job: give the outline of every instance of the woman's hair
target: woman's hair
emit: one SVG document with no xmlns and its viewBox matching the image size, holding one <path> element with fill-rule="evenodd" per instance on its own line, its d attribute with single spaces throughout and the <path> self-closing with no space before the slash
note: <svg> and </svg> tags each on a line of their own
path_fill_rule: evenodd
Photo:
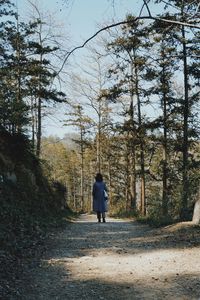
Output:
<svg viewBox="0 0 200 300">
<path fill-rule="evenodd" d="M 97 173 L 95 177 L 96 181 L 100 182 L 103 181 L 103 177 L 102 177 L 101 173 Z"/>
</svg>

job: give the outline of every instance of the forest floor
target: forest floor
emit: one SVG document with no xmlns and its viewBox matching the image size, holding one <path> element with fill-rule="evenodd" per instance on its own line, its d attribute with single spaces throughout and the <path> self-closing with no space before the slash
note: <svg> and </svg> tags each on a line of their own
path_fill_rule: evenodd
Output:
<svg viewBox="0 0 200 300">
<path fill-rule="evenodd" d="M 63 230 L 52 232 L 47 239 L 46 250 L 40 257 L 24 259 L 24 270 L 18 283 L 23 284 L 23 291 L 14 299 L 41 300 L 59 299 L 80 300 L 103 300 L 156 299 L 185 300 L 200 299 L 200 227 L 191 225 L 191 223 L 181 223 L 157 229 L 130 220 L 107 218 L 107 223 L 97 223 L 96 216 L 85 214 L 68 224 Z"/>
</svg>

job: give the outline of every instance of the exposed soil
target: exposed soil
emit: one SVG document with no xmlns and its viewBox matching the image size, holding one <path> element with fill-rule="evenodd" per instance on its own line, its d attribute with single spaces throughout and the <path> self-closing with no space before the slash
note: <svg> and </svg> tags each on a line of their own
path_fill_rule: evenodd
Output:
<svg viewBox="0 0 200 300">
<path fill-rule="evenodd" d="M 133 299 L 158 299 L 183 300 L 200 299 L 200 227 L 195 227 L 188 223 L 181 223 L 161 229 L 153 229 L 145 225 L 140 224 L 135 221 L 107 218 L 107 223 L 97 223 L 95 215 L 82 215 L 79 219 L 71 223 L 61 232 L 51 234 L 48 240 L 47 251 L 42 258 L 35 258 L 35 261 L 26 261 L 26 272 L 23 276 L 24 291 L 19 298 L 31 300 L 67 299 L 101 300 L 122 299 L 126 300 Z"/>
</svg>

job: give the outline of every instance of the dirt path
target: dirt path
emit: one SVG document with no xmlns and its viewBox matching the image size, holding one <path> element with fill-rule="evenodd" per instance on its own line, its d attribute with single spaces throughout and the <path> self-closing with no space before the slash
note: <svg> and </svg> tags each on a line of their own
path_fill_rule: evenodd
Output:
<svg viewBox="0 0 200 300">
<path fill-rule="evenodd" d="M 94 215 L 83 215 L 75 222 L 68 225 L 64 231 L 59 234 L 52 234 L 50 244 L 51 248 L 47 253 L 38 266 L 33 267 L 24 279 L 27 285 L 26 293 L 23 299 L 37 300 L 44 299 L 94 300 L 98 299 L 102 300 L 121 299 L 127 300 L 132 299 L 167 299 L 174 300 L 178 299 L 183 300 L 200 299 L 200 245 L 197 240 L 192 241 L 184 238 L 184 232 L 180 233 L 177 240 L 169 230 L 160 230 L 150 229 L 148 226 L 124 220 L 117 220 L 109 218 L 105 224 L 98 224 Z"/>
</svg>

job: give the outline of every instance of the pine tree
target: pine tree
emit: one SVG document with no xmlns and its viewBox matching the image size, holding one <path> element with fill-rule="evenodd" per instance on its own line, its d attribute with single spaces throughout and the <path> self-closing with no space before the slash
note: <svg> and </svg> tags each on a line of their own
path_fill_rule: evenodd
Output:
<svg viewBox="0 0 200 300">
<path fill-rule="evenodd" d="M 196 70 L 196 66 L 193 73 L 191 66 L 196 65 L 195 60 L 191 54 L 196 54 L 196 37 L 198 34 L 197 30 L 186 29 L 185 25 L 179 26 L 173 26 L 176 27 L 177 34 L 174 37 L 175 42 L 179 50 L 179 60 L 182 64 L 183 80 L 184 98 L 182 103 L 183 123 L 183 129 L 182 152 L 182 188 L 183 192 L 181 208 L 180 215 L 181 219 L 186 219 L 187 217 L 188 204 L 189 200 L 190 192 L 188 188 L 189 184 L 189 167 L 190 169 L 189 154 L 190 140 L 189 127 L 193 114 L 192 109 L 195 101 L 198 101 L 198 94 L 193 93 L 194 87 L 192 90 L 191 87 L 192 87 L 191 76 L 193 77 Z M 175 7 L 174 13 L 167 13 L 164 17 L 170 18 L 184 22 L 189 23 L 191 19 L 195 22 L 198 22 L 199 18 L 199 0 L 193 1 L 185 0 L 183 1 L 169 0 L 165 7 L 166 9 L 170 9 L 171 5 Z M 192 84 L 194 85 L 199 84 L 197 82 Z M 157 3 L 162 1 L 154 1 Z"/>
<path fill-rule="evenodd" d="M 146 78 L 151 84 L 146 92 L 152 100 L 157 96 L 160 102 L 159 105 L 162 111 L 161 115 L 155 117 L 154 121 L 149 123 L 149 127 L 160 132 L 162 130 L 161 135 L 157 136 L 156 140 L 162 147 L 162 157 L 160 163 L 162 169 L 161 173 L 162 181 L 162 214 L 164 217 L 168 216 L 169 210 L 169 197 L 170 175 L 170 160 L 172 148 L 172 138 L 175 133 L 173 129 L 175 125 L 174 114 L 178 99 L 175 99 L 173 82 L 175 79 L 174 74 L 178 67 L 175 59 L 177 55 L 173 37 L 174 33 L 173 28 L 167 24 L 158 22 L 155 22 L 151 28 L 151 33 L 155 42 L 153 48 L 155 53 L 152 57 L 152 64 L 147 67 Z"/>
<path fill-rule="evenodd" d="M 119 94 L 129 95 L 130 99 L 130 107 L 128 111 L 129 117 L 129 124 L 131 125 L 132 147 L 132 155 L 131 162 L 132 160 L 131 183 L 134 186 L 130 189 L 133 197 L 131 202 L 135 204 L 135 190 L 136 178 L 134 174 L 135 164 L 136 157 L 134 159 L 135 149 L 137 148 L 139 152 L 140 176 L 141 187 L 140 194 L 140 209 L 142 214 L 146 215 L 145 174 L 145 167 L 144 144 L 145 128 L 143 125 L 142 104 L 144 101 L 144 90 L 142 87 L 143 83 L 143 75 L 148 59 L 145 53 L 150 46 L 150 43 L 148 39 L 148 30 L 145 30 L 141 23 L 133 23 L 122 27 L 121 34 L 112 42 L 107 45 L 117 58 L 122 57 L 122 58 L 118 63 L 116 69 L 110 71 L 110 73 L 117 73 L 119 79 L 114 90 L 118 90 Z M 127 20 L 129 21 L 134 17 L 128 15 Z M 138 145 L 137 147 L 133 146 Z"/>
<path fill-rule="evenodd" d="M 0 68 L 1 77 L 0 108 L 0 117 L 1 123 L 4 128 L 12 133 L 21 133 L 24 125 L 27 125 L 28 121 L 27 117 L 28 113 L 28 107 L 23 99 L 24 77 L 25 79 L 24 68 L 24 55 L 21 44 L 24 42 L 23 36 L 20 34 L 19 30 L 18 17 L 14 10 L 14 6 L 12 5 L 10 1 L 1 1 L 1 9 L 0 14 L 3 19 L 0 26 L 1 34 L 1 43 Z"/>
<path fill-rule="evenodd" d="M 42 111 L 43 103 L 56 102 L 65 102 L 65 94 L 62 92 L 58 92 L 56 88 L 53 87 L 52 83 L 56 75 L 56 71 L 52 70 L 51 63 L 49 59 L 49 55 L 57 51 L 58 47 L 48 45 L 43 35 L 42 30 L 42 26 L 44 25 L 43 20 L 37 19 L 35 26 L 36 26 L 35 32 L 36 36 L 30 43 L 30 47 L 33 55 L 32 61 L 32 65 L 29 71 L 31 76 L 29 83 L 30 90 L 30 94 L 35 96 L 34 102 L 36 103 L 37 113 L 36 111 L 37 119 L 37 125 L 36 134 L 37 138 L 36 151 L 37 156 L 41 155 L 40 154 L 41 140 L 42 132 Z"/>
</svg>

